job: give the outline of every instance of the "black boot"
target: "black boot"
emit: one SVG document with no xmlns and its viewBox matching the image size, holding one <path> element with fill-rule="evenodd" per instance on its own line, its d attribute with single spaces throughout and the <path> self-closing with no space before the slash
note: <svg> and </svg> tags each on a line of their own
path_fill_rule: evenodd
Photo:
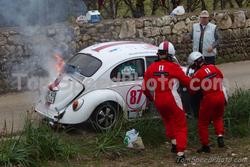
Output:
<svg viewBox="0 0 250 167">
<path fill-rule="evenodd" d="M 176 161 L 177 164 L 182 164 L 186 162 L 186 160 L 185 155 L 179 156 L 177 154 Z"/>
<path fill-rule="evenodd" d="M 177 148 L 175 144 L 172 144 L 171 152 L 173 153 L 177 153 Z"/>
<path fill-rule="evenodd" d="M 217 139 L 218 145 L 219 148 L 223 148 L 225 146 L 224 141 L 224 140 L 223 136 L 219 136 Z"/>
<path fill-rule="evenodd" d="M 200 149 L 197 150 L 197 153 L 210 153 L 210 147 L 208 146 L 203 145 Z"/>
</svg>

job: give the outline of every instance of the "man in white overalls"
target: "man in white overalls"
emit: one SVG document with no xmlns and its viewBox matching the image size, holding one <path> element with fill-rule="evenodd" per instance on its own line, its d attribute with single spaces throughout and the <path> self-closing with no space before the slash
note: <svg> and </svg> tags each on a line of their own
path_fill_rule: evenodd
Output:
<svg viewBox="0 0 250 167">
<path fill-rule="evenodd" d="M 219 35 L 218 31 L 217 26 L 209 22 L 209 15 L 208 11 L 205 10 L 200 13 L 200 22 L 198 23 L 193 24 L 193 29 L 191 34 L 190 35 L 190 36 L 193 41 L 193 51 L 197 51 L 203 54 L 205 59 L 205 62 L 208 64 L 215 64 L 216 57 L 218 44 L 219 44 Z"/>
</svg>

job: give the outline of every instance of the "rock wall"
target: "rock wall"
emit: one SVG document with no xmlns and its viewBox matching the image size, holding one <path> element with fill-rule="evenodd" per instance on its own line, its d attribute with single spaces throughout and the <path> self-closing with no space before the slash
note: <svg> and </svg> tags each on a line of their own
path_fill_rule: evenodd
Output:
<svg viewBox="0 0 250 167">
<path fill-rule="evenodd" d="M 75 33 L 78 38 L 76 40 L 76 49 L 78 50 L 96 42 L 100 42 L 114 40 L 138 40 L 158 45 L 162 41 L 166 39 L 174 43 L 177 51 L 177 54 L 183 62 L 185 61 L 187 56 L 192 50 L 192 44 L 189 42 L 183 42 L 183 36 L 192 31 L 192 24 L 199 22 L 199 18 L 197 14 L 189 14 L 184 16 L 174 17 L 169 16 L 132 19 L 123 19 L 107 21 L 94 25 L 88 24 L 75 27 Z M 218 63 L 239 60 L 250 59 L 250 55 L 248 51 L 250 48 L 250 10 L 242 10 L 238 11 L 227 11 L 215 12 L 211 14 L 211 22 L 219 26 L 221 37 L 221 43 L 218 50 Z"/>
<path fill-rule="evenodd" d="M 169 16 L 132 19 L 127 19 L 105 20 L 98 24 L 68 25 L 57 24 L 45 27 L 32 27 L 0 28 L 0 92 L 10 89 L 16 82 L 12 76 L 16 71 L 25 73 L 29 76 L 34 75 L 40 75 L 50 71 L 49 65 L 54 53 L 60 52 L 65 59 L 74 53 L 92 44 L 101 42 L 117 40 L 134 40 L 143 41 L 157 45 L 162 41 L 166 39 L 174 43 L 177 51 L 177 55 L 184 63 L 193 45 L 189 42 L 183 42 L 182 39 L 185 34 L 191 32 L 193 23 L 199 22 L 198 14 L 188 14 L 176 18 Z M 218 51 L 218 62 L 224 62 L 250 59 L 250 31 L 250 10 L 240 10 L 238 11 L 225 11 L 215 12 L 211 14 L 211 22 L 217 24 L 220 29 L 221 35 L 221 42 Z"/>
</svg>

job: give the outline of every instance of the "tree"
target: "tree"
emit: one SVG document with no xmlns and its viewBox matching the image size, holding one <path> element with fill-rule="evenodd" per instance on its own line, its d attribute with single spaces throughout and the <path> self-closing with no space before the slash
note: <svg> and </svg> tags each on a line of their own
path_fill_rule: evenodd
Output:
<svg viewBox="0 0 250 167">
<path fill-rule="evenodd" d="M 87 7 L 87 9 L 91 10 L 92 9 L 97 9 L 98 7 L 97 8 L 98 2 L 98 0 L 83 0 L 83 1 Z"/>
<path fill-rule="evenodd" d="M 216 10 L 217 9 L 217 5 L 219 0 L 213 0 L 213 10 Z"/>
<path fill-rule="evenodd" d="M 158 10 L 159 4 L 159 0 L 151 0 L 152 4 L 152 8 L 151 15 L 155 15 L 156 13 L 157 8 Z"/>
<path fill-rule="evenodd" d="M 235 0 L 238 6 L 241 8 L 243 5 L 244 0 Z"/>
<path fill-rule="evenodd" d="M 192 0 L 187 0 L 187 12 L 191 12 L 192 2 Z"/>
<path fill-rule="evenodd" d="M 207 10 L 206 4 L 204 0 L 201 0 L 201 9 L 203 10 Z"/>
<path fill-rule="evenodd" d="M 166 0 L 159 0 L 161 1 L 161 5 L 168 11 L 169 14 L 171 11 L 170 5 L 171 7 L 170 3 L 171 4 L 170 0 L 167 0 L 167 3 Z"/>
<path fill-rule="evenodd" d="M 167 0 L 167 3 L 166 0 L 160 0 L 163 2 L 164 6 L 167 10 L 169 14 L 170 14 L 173 9 L 176 8 L 181 1 L 182 0 Z"/>
<path fill-rule="evenodd" d="M 135 4 L 134 2 L 133 4 L 133 0 L 124 0 L 124 2 L 130 10 L 132 14 L 133 17 L 136 18 L 142 17 L 145 16 L 144 5 L 144 1 L 146 0 L 136 0 Z"/>
<path fill-rule="evenodd" d="M 171 0 L 171 1 L 173 8 L 173 9 L 177 7 L 179 2 L 179 0 Z"/>
<path fill-rule="evenodd" d="M 191 3 L 192 1 L 190 9 L 191 13 L 192 12 L 196 10 L 198 7 L 199 9 L 200 1 L 201 0 L 192 0 Z"/>
<path fill-rule="evenodd" d="M 132 16 L 132 17 L 137 18 L 145 16 L 144 4 L 145 0 L 83 0 L 89 10 L 96 9 L 99 7 L 99 11 L 100 9 L 104 18 L 116 18 L 122 6 L 123 10 L 123 14 L 124 12 L 124 5 L 126 6 L 125 11 L 126 15 L 131 12 Z M 196 10 L 207 10 L 209 5 L 205 3 L 209 1 L 203 0 L 151 0 L 151 15 L 156 15 L 156 11 L 161 8 L 160 7 L 164 9 L 164 13 L 170 13 L 174 7 L 175 8 L 179 3 L 182 4 L 186 4 L 186 11 L 188 12 L 192 12 Z M 212 3 L 212 8 L 213 10 L 217 10 L 218 8 L 222 9 L 222 10 L 227 8 L 227 6 L 230 6 L 230 8 L 234 8 L 234 6 L 242 7 L 246 7 L 250 5 L 250 0 L 213 0 Z"/>
<path fill-rule="evenodd" d="M 113 18 L 113 19 L 117 17 L 118 10 L 120 6 L 123 1 L 124 0 L 83 0 L 86 5 L 88 8 L 88 10 L 97 9 L 97 5 L 98 6 L 98 10 L 101 12 L 103 17 L 106 18 Z"/>
<path fill-rule="evenodd" d="M 106 9 L 108 14 L 109 19 L 110 18 L 114 18 L 113 19 L 117 17 L 118 9 L 120 5 L 122 2 L 122 0 L 110 0 L 109 3 L 109 9 Z"/>
<path fill-rule="evenodd" d="M 220 1 L 221 10 L 226 9 L 227 4 L 231 5 L 230 6 L 230 8 L 234 8 L 234 4 L 233 4 L 232 0 L 214 0 L 213 3 L 213 10 L 217 10 L 217 6 Z"/>
</svg>

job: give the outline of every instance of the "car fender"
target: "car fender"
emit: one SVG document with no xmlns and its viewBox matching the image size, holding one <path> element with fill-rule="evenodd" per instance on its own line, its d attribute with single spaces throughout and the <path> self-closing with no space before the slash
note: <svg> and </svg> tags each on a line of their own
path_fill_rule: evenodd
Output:
<svg viewBox="0 0 250 167">
<path fill-rule="evenodd" d="M 67 107 L 63 116 L 59 121 L 59 123 L 68 124 L 76 124 L 81 123 L 89 119 L 89 118 L 93 112 L 96 108 L 96 107 L 105 102 L 111 101 L 116 102 L 119 104 L 122 109 L 122 111 L 126 111 L 127 110 L 125 101 L 123 99 L 118 93 L 112 90 L 108 89 L 101 89 L 103 90 L 98 90 L 92 91 L 86 94 L 77 99 L 79 100 L 83 100 L 83 103 L 81 107 L 76 111 L 74 111 L 72 107 L 72 103 Z"/>
</svg>

